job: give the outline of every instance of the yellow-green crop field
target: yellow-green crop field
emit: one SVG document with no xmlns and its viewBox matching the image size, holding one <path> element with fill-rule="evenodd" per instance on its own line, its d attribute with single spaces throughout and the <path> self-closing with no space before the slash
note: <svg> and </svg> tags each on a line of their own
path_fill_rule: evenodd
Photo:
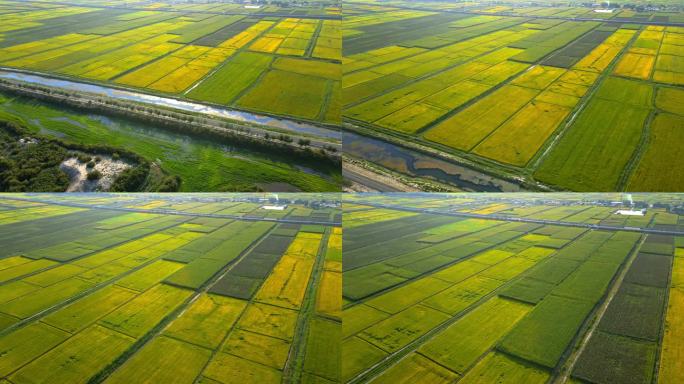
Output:
<svg viewBox="0 0 684 384">
<path fill-rule="evenodd" d="M 667 12 L 618 8 L 609 13 L 596 13 L 590 8 L 560 6 L 534 7 L 529 5 L 493 6 L 479 2 L 457 5 L 444 2 L 422 3 L 397 2 L 370 4 L 352 2 L 343 10 L 343 121 L 349 128 L 382 140 L 414 145 L 448 156 L 454 156 L 479 171 L 516 180 L 523 188 L 546 188 L 571 191 L 678 191 L 684 189 L 684 167 L 671 161 L 681 155 L 682 140 L 678 135 L 683 111 L 678 94 L 684 91 L 684 12 L 674 4 Z M 646 96 L 662 93 L 660 105 Z M 661 108 L 664 102 L 672 108 Z"/>
<path fill-rule="evenodd" d="M 11 383 L 238 383 L 339 382 L 341 319 L 341 243 L 340 210 L 337 195 L 281 194 L 277 198 L 266 194 L 174 195 L 101 195 L 83 196 L 6 194 L 0 197 L 0 356 L 0 378 Z M 283 209 L 265 208 L 275 205 Z"/>
<path fill-rule="evenodd" d="M 390 219 L 364 222 L 344 230 L 343 282 L 342 381 L 350 383 L 546 383 L 564 380 L 574 383 L 671 383 L 683 380 L 681 338 L 683 334 L 684 220 L 680 210 L 682 194 L 635 194 L 627 198 L 618 194 L 565 193 L 521 194 L 476 194 L 442 194 L 437 202 L 432 194 L 412 194 L 410 199 L 392 195 L 360 194 L 343 196 L 343 214 L 388 217 L 393 212 L 414 214 Z M 658 208 L 645 208 L 657 202 Z"/>
<path fill-rule="evenodd" d="M 272 6 L 251 8 L 238 4 L 172 4 L 140 5 L 122 8 L 96 1 L 73 6 L 40 3 L 4 1 L 1 5 L 0 26 L 0 66 L 90 82 L 101 83 L 223 106 L 326 123 L 338 123 L 340 119 L 341 40 L 339 10 L 320 4 L 297 12 Z"/>
</svg>

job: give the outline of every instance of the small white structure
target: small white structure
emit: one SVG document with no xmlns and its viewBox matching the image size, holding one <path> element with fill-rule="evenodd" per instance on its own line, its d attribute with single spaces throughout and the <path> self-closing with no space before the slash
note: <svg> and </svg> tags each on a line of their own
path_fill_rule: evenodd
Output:
<svg viewBox="0 0 684 384">
<path fill-rule="evenodd" d="M 287 205 L 265 205 L 261 207 L 261 209 L 270 210 L 282 211 L 286 209 L 287 207 Z"/>
<path fill-rule="evenodd" d="M 625 210 L 619 210 L 614 213 L 618 215 L 635 216 L 644 216 L 646 212 L 646 210 L 645 209 L 639 210 L 623 209 Z"/>
<path fill-rule="evenodd" d="M 614 10 L 612 9 L 594 9 L 596 10 L 592 10 L 596 13 L 613 13 Z"/>
<path fill-rule="evenodd" d="M 249 9 L 259 9 L 262 7 L 259 5 L 245 5 L 244 8 Z"/>
</svg>

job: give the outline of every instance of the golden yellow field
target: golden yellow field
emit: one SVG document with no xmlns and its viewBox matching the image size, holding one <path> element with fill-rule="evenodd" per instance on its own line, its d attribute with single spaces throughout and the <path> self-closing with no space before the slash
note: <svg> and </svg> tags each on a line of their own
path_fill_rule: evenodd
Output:
<svg viewBox="0 0 684 384">
<path fill-rule="evenodd" d="M 473 152 L 485 157 L 508 164 L 524 167 L 570 112 L 571 108 L 535 101 L 528 104 L 502 125 L 482 142 L 474 148 Z"/>
<path fill-rule="evenodd" d="M 319 287 L 316 302 L 316 311 L 329 316 L 337 318 L 341 317 L 342 301 L 342 274 L 343 273 L 325 270 L 323 273 Z"/>
<path fill-rule="evenodd" d="M 301 306 L 314 263 L 312 259 L 304 258 L 287 254 L 280 260 L 255 296 L 255 300 L 265 303 L 276 305 L 287 308 L 297 309 Z"/>
<path fill-rule="evenodd" d="M 665 330 L 663 338 L 658 382 L 662 384 L 671 383 L 676 383 L 684 381 L 684 344 L 681 343 L 684 338 L 684 309 L 684 291 L 680 288 L 671 288 L 669 298 L 667 312 L 665 323 Z M 681 270 L 682 264 L 679 265 Z"/>
<path fill-rule="evenodd" d="M 646 80 L 650 78 L 653 67 L 655 63 L 655 55 L 648 55 L 632 53 L 627 53 L 620 60 L 614 70 L 614 74 L 628 77 Z"/>
</svg>

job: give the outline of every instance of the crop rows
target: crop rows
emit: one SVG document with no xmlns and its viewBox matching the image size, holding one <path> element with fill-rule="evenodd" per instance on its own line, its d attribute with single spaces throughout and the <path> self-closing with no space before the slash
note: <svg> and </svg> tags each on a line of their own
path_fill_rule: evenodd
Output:
<svg viewBox="0 0 684 384">
<path fill-rule="evenodd" d="M 219 105 L 243 108 L 249 110 L 331 123 L 339 121 L 341 39 L 339 35 L 340 20 L 290 17 L 267 17 L 174 11 L 154 10 L 144 11 L 91 8 L 61 7 L 66 11 L 47 18 L 43 9 L 0 15 L 3 24 L 10 23 L 16 27 L 6 30 L 0 44 L 0 65 L 52 74 L 66 77 L 139 89 L 149 92 L 171 95 Z"/>
<path fill-rule="evenodd" d="M 85 383 L 89 382 L 128 383 L 133 381 L 180 382 L 207 381 L 219 383 L 248 382 L 258 383 L 287 381 L 294 377 L 306 377 L 308 381 L 337 380 L 340 355 L 333 352 L 339 344 L 334 335 L 340 332 L 341 266 L 341 231 L 338 227 L 207 217 L 206 213 L 270 216 L 257 203 L 224 201 L 194 202 L 180 194 L 172 199 L 137 196 L 132 198 L 100 197 L 79 201 L 81 208 L 11 198 L 0 201 L 2 233 L 25 241 L 9 243 L 0 260 L 0 376 L 14 383 L 59 382 Z M 331 208 L 313 209 L 294 204 L 275 215 L 328 218 L 335 212 Z M 62 230 L 57 241 L 51 231 L 71 217 L 83 219 L 73 230 Z M 136 207 L 132 213 L 94 207 L 103 205 Z M 181 215 L 144 213 L 162 206 Z M 40 227 L 45 232 L 23 235 L 23 228 Z M 51 200 L 70 204 L 69 199 L 54 195 Z"/>
<path fill-rule="evenodd" d="M 458 383 L 511 382 L 545 383 L 556 378 L 571 361 L 575 362 L 568 373 L 574 382 L 609 383 L 652 383 L 657 371 L 660 383 L 681 379 L 680 363 L 677 357 L 681 351 L 674 339 L 681 335 L 681 262 L 681 242 L 674 236 L 603 230 L 441 216 L 451 222 L 427 225 L 409 217 L 362 225 L 345 232 L 345 243 L 355 244 L 351 254 L 354 265 L 347 268 L 345 252 L 342 366 L 342 379 L 347 382 L 407 383 L 411 382 Z M 511 204 L 492 203 L 473 207 L 467 200 L 452 199 L 448 206 L 451 211 L 490 211 L 513 217 L 547 218 L 565 223 L 601 223 L 614 219 L 615 211 L 604 207 L 575 205 L 551 206 L 539 204 L 522 207 Z M 655 209 L 627 226 L 647 227 L 667 222 L 680 229 L 683 221 L 662 210 Z M 382 211 L 389 215 L 388 209 L 357 205 L 351 213 Z M 392 197 L 375 197 L 373 202 L 397 204 Z M 376 242 L 364 246 L 364 235 L 377 234 Z M 414 236 L 402 233 L 404 227 L 412 227 Z M 385 257 L 374 256 L 374 250 L 384 250 Z M 588 327 L 596 327 L 591 334 L 586 334 Z M 391 231 L 382 232 L 383 225 Z"/>
<path fill-rule="evenodd" d="M 585 191 L 637 190 L 642 191 L 672 191 L 680 189 L 682 167 L 668 167 L 680 153 L 675 143 L 680 143 L 682 84 L 684 73 L 684 29 L 678 26 L 621 24 L 557 19 L 541 19 L 534 16 L 566 15 L 558 9 L 523 7 L 517 8 L 493 7 L 485 12 L 510 12 L 531 17 L 446 13 L 450 4 L 440 3 L 410 11 L 389 6 L 372 10 L 352 6 L 344 21 L 343 116 L 347 123 L 370 133 L 387 134 L 394 139 L 418 144 L 476 162 L 475 166 L 515 175 L 562 190 Z M 632 19 L 642 17 L 625 10 L 600 17 Z M 568 8 L 566 17 L 586 15 L 587 10 Z"/>
</svg>

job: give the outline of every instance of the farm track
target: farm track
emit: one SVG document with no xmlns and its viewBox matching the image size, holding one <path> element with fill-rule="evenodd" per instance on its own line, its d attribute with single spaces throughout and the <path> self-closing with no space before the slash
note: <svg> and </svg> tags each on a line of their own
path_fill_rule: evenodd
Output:
<svg viewBox="0 0 684 384">
<path fill-rule="evenodd" d="M 171 215 L 195 217 L 219 218 L 246 221 L 263 221 L 281 223 L 304 224 L 331 226 L 338 226 L 342 224 L 337 222 L 310 220 L 286 219 L 265 218 L 255 217 L 247 217 L 235 215 L 202 213 L 195 213 L 179 211 L 159 209 L 155 208 L 149 209 L 130 208 L 102 205 L 91 205 L 83 203 L 65 202 L 55 200 L 39 198 L 22 198 L 11 196 L 5 196 L 4 199 L 23 201 L 33 201 L 56 205 L 83 208 L 87 208 L 109 210 L 126 212 L 151 213 L 166 215 Z"/>
<path fill-rule="evenodd" d="M 618 292 L 627 273 L 634 260 L 639 252 L 639 249 L 646 239 L 643 235 L 639 242 L 635 244 L 628 258 L 623 264 L 618 274 L 613 280 L 607 294 L 602 301 L 586 319 L 585 322 L 586 330 L 579 332 L 575 339 L 568 347 L 569 354 L 567 354 L 565 359 L 562 359 L 557 367 L 555 376 L 551 381 L 552 384 L 565 384 L 568 380 L 580 356 L 583 352 L 592 336 L 597 329 L 600 322 Z"/>
<path fill-rule="evenodd" d="M 292 345 L 287 361 L 283 370 L 283 383 L 301 383 L 304 368 L 307 343 L 311 320 L 315 315 L 316 301 L 320 282 L 324 268 L 326 250 L 330 234 L 328 230 L 321 240 L 314 265 L 312 270 L 305 294 L 302 307 L 300 309 Z"/>
</svg>

